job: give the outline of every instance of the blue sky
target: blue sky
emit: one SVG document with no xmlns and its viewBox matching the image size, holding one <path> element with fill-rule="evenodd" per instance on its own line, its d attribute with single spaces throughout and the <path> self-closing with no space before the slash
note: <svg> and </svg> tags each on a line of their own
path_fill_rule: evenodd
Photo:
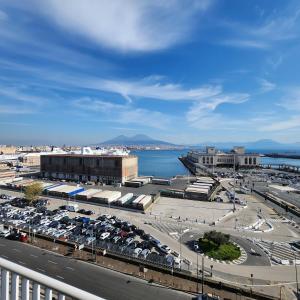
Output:
<svg viewBox="0 0 300 300">
<path fill-rule="evenodd" d="M 0 144 L 10 143 L 25 144 L 85 144 L 96 143 L 120 134 L 132 135 L 142 133 L 172 142 L 192 144 L 209 141 L 251 141 L 268 138 L 283 142 L 300 142 L 300 1 L 263 0 L 241 1 L 210 0 L 196 1 L 188 0 L 116 1 L 102 0 L 46 0 L 8 1 L 0 0 Z"/>
</svg>

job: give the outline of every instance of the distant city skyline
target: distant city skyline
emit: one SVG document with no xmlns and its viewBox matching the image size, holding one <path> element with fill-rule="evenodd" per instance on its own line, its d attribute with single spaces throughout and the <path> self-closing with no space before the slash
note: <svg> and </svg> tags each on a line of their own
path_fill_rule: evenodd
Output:
<svg viewBox="0 0 300 300">
<path fill-rule="evenodd" d="M 194 144 L 210 141 L 226 142 L 231 141 L 249 142 L 264 139 L 271 139 L 284 143 L 300 142 L 300 94 L 299 81 L 300 59 L 300 1 L 237 1 L 212 0 L 194 1 L 135 1 L 51 0 L 6 1 L 0 0 L 0 144 L 81 144 L 93 144 L 121 135 L 145 134 L 157 139 L 177 144 Z"/>
</svg>

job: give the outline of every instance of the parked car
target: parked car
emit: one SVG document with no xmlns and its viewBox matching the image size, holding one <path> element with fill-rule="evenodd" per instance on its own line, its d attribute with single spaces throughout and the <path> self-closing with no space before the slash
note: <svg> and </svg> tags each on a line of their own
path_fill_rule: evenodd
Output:
<svg viewBox="0 0 300 300">
<path fill-rule="evenodd" d="M 159 250 L 166 254 L 168 254 L 172 251 L 171 250 L 167 245 L 163 245 L 159 244 L 158 245 Z"/>
<path fill-rule="evenodd" d="M 139 255 L 143 250 L 140 248 L 136 248 L 134 251 L 134 256 L 138 257 Z"/>
<path fill-rule="evenodd" d="M 100 240 L 104 240 L 108 238 L 110 235 L 110 233 L 109 232 L 105 232 L 100 235 Z"/>
</svg>

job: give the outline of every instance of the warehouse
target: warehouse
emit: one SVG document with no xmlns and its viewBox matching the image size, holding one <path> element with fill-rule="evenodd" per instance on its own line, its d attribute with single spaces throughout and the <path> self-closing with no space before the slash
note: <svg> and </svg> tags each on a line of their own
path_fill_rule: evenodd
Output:
<svg viewBox="0 0 300 300">
<path fill-rule="evenodd" d="M 41 155 L 41 175 L 43 178 L 72 180 L 79 182 L 90 182 L 110 184 L 123 183 L 128 180 L 131 180 L 137 177 L 138 173 L 138 160 L 137 156 L 131 155 L 107 155 L 85 154 L 50 154 L 46 155 Z"/>
</svg>

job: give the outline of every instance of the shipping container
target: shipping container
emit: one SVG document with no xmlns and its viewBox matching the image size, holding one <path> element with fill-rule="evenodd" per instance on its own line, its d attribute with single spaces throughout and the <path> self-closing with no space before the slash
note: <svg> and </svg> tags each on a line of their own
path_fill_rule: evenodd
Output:
<svg viewBox="0 0 300 300">
<path fill-rule="evenodd" d="M 171 185 L 171 180 L 169 179 L 153 178 L 152 180 L 152 184 L 165 185 Z"/>
<path fill-rule="evenodd" d="M 91 197 L 97 193 L 103 191 L 100 189 L 90 189 L 83 191 L 77 194 L 76 195 L 76 199 L 81 200 L 87 200 L 91 198 Z"/>
<path fill-rule="evenodd" d="M 128 202 L 133 198 L 133 193 L 127 193 L 127 194 L 118 199 L 118 204 L 120 205 L 124 205 Z"/>
<path fill-rule="evenodd" d="M 121 192 L 117 191 L 110 191 L 106 190 L 108 191 L 103 191 L 95 194 L 91 197 L 91 201 L 102 203 L 106 203 L 107 204 L 111 203 L 115 201 L 119 198 L 121 197 Z"/>
<path fill-rule="evenodd" d="M 124 185 L 128 187 L 133 187 L 137 188 L 142 186 L 142 183 L 139 181 L 125 181 Z"/>
<path fill-rule="evenodd" d="M 144 210 L 149 207 L 152 202 L 152 198 L 149 194 L 148 196 L 146 196 L 141 200 L 138 202 L 137 207 L 140 209 Z"/>
<path fill-rule="evenodd" d="M 132 204 L 133 206 L 137 206 L 138 204 L 145 196 L 143 193 L 142 195 L 140 195 L 134 200 L 133 200 Z"/>
</svg>

